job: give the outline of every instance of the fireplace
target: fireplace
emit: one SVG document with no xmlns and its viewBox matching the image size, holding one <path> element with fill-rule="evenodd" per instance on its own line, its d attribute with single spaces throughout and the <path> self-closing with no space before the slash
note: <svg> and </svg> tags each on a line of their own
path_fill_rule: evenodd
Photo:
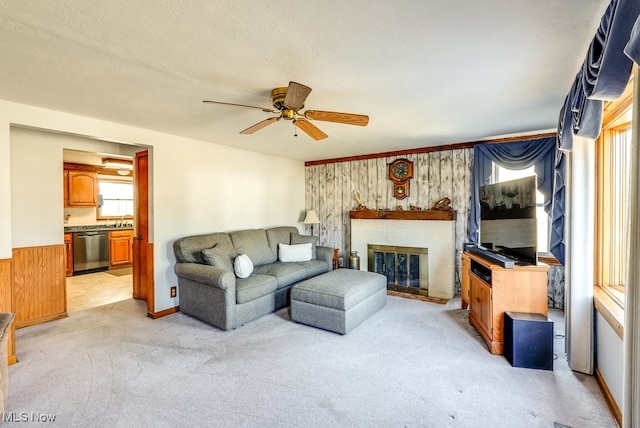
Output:
<svg viewBox="0 0 640 428">
<path fill-rule="evenodd" d="M 368 244 L 367 249 L 368 271 L 384 274 L 387 278 L 387 289 L 392 290 L 411 293 L 415 294 L 428 295 L 428 249 L 426 248 L 399 246 Z"/>
<path fill-rule="evenodd" d="M 361 259 L 360 269 L 367 270 L 370 265 L 368 244 L 396 247 L 407 247 L 425 249 L 424 254 L 418 252 L 413 256 L 414 264 L 410 264 L 412 259 L 407 251 L 403 250 L 394 252 L 407 255 L 407 270 L 418 261 L 420 268 L 420 277 L 427 277 L 417 288 L 415 282 L 410 284 L 392 284 L 408 288 L 407 290 L 435 298 L 448 299 L 454 297 L 455 281 L 455 263 L 456 259 L 455 242 L 455 212 L 427 210 L 415 211 L 386 211 L 364 210 L 350 212 L 351 224 L 350 251 L 357 251 Z M 404 278 L 404 266 L 399 273 Z M 396 254 L 394 260 L 397 264 L 398 259 Z M 385 262 L 385 268 L 391 269 Z"/>
</svg>

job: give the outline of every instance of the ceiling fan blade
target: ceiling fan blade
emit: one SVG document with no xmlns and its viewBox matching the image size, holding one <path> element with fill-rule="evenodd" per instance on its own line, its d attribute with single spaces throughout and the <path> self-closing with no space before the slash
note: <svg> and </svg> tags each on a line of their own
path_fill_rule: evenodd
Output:
<svg viewBox="0 0 640 428">
<path fill-rule="evenodd" d="M 305 117 L 309 119 L 339 123 L 346 124 L 362 126 L 366 126 L 368 124 L 369 118 L 367 115 L 362 115 L 356 114 L 335 112 L 311 110 L 307 110 L 304 114 Z"/>
<path fill-rule="evenodd" d="M 244 130 L 239 133 L 242 134 L 252 134 L 261 129 L 273 123 L 277 122 L 280 118 L 281 117 L 271 117 L 255 124 Z"/>
<path fill-rule="evenodd" d="M 329 136 L 326 134 L 310 122 L 305 119 L 297 119 L 292 122 L 302 130 L 315 140 L 320 140 L 324 139 Z"/>
<path fill-rule="evenodd" d="M 292 110 L 296 111 L 302 108 L 307 97 L 311 91 L 311 88 L 296 82 L 290 81 L 286 94 L 284 101 L 284 106 Z"/>
<path fill-rule="evenodd" d="M 267 108 L 255 106 L 240 104 L 224 102 L 207 100 L 203 100 L 203 103 L 207 103 L 218 104 L 234 106 L 250 108 L 259 109 L 265 112 L 275 113 L 279 113 L 279 111 Z"/>
</svg>

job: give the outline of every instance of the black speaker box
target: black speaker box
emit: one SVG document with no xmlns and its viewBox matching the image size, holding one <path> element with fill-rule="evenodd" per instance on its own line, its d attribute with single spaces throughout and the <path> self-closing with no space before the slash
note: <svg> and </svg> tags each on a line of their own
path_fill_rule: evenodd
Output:
<svg viewBox="0 0 640 428">
<path fill-rule="evenodd" d="M 504 356 L 513 367 L 517 367 L 548 370 L 553 370 L 553 322 L 543 315 L 535 313 L 505 312 L 504 319 Z"/>
</svg>

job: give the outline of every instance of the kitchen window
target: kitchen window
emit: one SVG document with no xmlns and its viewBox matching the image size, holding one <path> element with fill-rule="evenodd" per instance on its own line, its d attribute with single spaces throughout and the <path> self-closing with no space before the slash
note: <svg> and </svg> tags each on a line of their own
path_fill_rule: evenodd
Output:
<svg viewBox="0 0 640 428">
<path fill-rule="evenodd" d="M 100 205 L 98 208 L 98 219 L 104 219 L 133 218 L 134 209 L 133 186 L 133 182 L 125 182 L 100 179 L 99 184 Z"/>
</svg>

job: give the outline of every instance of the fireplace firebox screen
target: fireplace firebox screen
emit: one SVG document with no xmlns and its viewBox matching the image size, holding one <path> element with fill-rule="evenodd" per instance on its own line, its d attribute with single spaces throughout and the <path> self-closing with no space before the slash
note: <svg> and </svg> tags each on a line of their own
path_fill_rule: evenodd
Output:
<svg viewBox="0 0 640 428">
<path fill-rule="evenodd" d="M 387 278 L 387 289 L 424 295 L 428 295 L 428 248 L 396 246 L 369 244 L 367 257 L 368 261 L 368 271 L 384 274 Z"/>
</svg>

